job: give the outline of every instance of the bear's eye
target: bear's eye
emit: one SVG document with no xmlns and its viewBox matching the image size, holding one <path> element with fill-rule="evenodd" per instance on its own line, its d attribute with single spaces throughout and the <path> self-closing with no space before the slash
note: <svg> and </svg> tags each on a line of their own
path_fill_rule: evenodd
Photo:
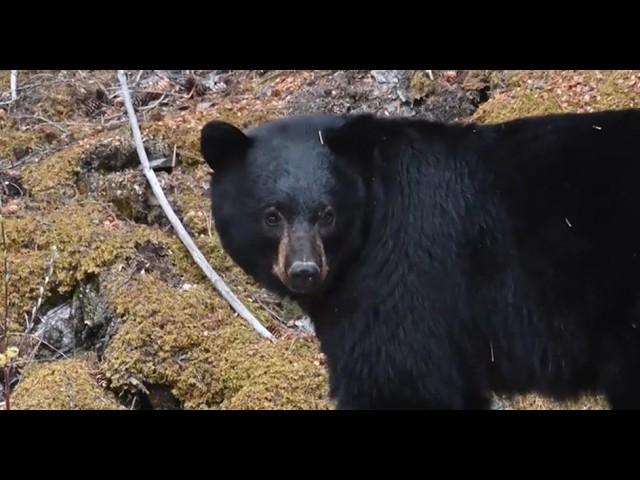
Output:
<svg viewBox="0 0 640 480">
<path fill-rule="evenodd" d="M 270 209 L 265 212 L 264 219 L 266 225 L 270 227 L 274 227 L 279 225 L 282 219 L 281 215 L 280 214 L 277 210 L 273 209 Z"/>
<path fill-rule="evenodd" d="M 323 213 L 321 217 L 321 222 L 323 227 L 329 227 L 333 225 L 335 221 L 335 211 L 330 207 L 328 207 Z"/>
</svg>

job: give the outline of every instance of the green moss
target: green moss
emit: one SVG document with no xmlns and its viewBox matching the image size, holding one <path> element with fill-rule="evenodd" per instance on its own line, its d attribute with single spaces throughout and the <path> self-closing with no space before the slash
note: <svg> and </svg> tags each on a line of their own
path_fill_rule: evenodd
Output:
<svg viewBox="0 0 640 480">
<path fill-rule="evenodd" d="M 513 74 L 505 79 L 504 89 L 498 89 L 489 101 L 482 104 L 473 116 L 474 120 L 483 123 L 497 123 L 521 117 L 563 112 L 562 107 L 552 91 L 536 90 L 527 89 L 527 80 L 544 82 L 543 78 L 533 80 L 523 73 Z"/>
<path fill-rule="evenodd" d="M 45 118 L 55 121 L 60 121 L 67 120 L 73 117 L 77 114 L 78 110 L 77 100 L 78 90 L 75 83 L 65 83 L 53 84 L 47 91 L 47 94 L 38 105 L 38 109 Z"/>
<path fill-rule="evenodd" d="M 9 325 L 12 332 L 23 331 L 24 314 L 31 315 L 31 311 L 39 296 L 39 290 L 43 282 L 47 268 L 47 264 L 50 260 L 51 254 L 47 251 L 34 251 L 22 250 L 8 255 L 9 282 L 8 295 Z M 0 298 L 4 298 L 5 283 L 0 281 Z M 45 299 L 49 296 L 50 290 L 45 295 Z"/>
<path fill-rule="evenodd" d="M 15 121 L 9 118 L 4 114 L 0 112 L 0 158 L 5 159 L 10 159 L 14 158 L 14 152 L 18 152 L 35 148 L 43 142 L 42 138 L 32 131 L 21 129 Z"/>
<path fill-rule="evenodd" d="M 220 352 L 218 356 L 218 365 L 219 375 L 225 400 L 219 406 L 224 409 L 330 409 L 332 405 L 328 396 L 326 372 L 319 362 L 317 344 L 310 339 L 294 337 L 281 339 L 274 343 L 267 343 L 257 338 L 254 332 L 244 325 L 229 321 L 225 326 L 216 331 L 214 337 L 215 351 Z"/>
<path fill-rule="evenodd" d="M 136 168 L 139 162 L 129 130 L 125 126 L 116 130 L 103 132 L 85 137 L 75 143 L 36 163 L 25 166 L 23 170 L 23 182 L 28 191 L 38 200 L 44 199 L 56 202 L 86 193 L 87 188 L 82 182 L 78 185 L 79 176 L 82 171 L 92 168 L 111 168 L 115 171 L 118 167 L 129 166 Z M 157 146 L 150 141 L 150 152 L 156 152 Z"/>
<path fill-rule="evenodd" d="M 216 232 L 212 231 L 211 235 L 203 235 L 193 239 L 214 270 L 218 273 L 233 291 L 252 312 L 259 321 L 268 328 L 278 328 L 270 314 L 256 301 L 263 291 L 245 272 L 240 269 L 226 253 L 222 247 Z M 177 270 L 188 282 L 208 285 L 209 281 L 196 264 L 189 253 L 181 242 L 172 240 L 167 240 L 166 244 L 171 251 Z M 213 292 L 216 296 L 220 294 Z"/>
<path fill-rule="evenodd" d="M 273 343 L 265 341 L 243 322 L 209 283 L 172 230 L 126 222 L 123 218 L 142 219 L 147 199 L 124 197 L 121 205 L 113 190 L 142 188 L 141 177 L 135 170 L 138 161 L 127 125 L 117 130 L 94 134 L 22 170 L 23 185 L 30 195 L 27 207 L 5 222 L 12 275 L 10 286 L 10 308 L 13 330 L 23 331 L 24 314 L 31 312 L 55 245 L 57 253 L 52 277 L 44 294 L 45 303 L 53 295 L 67 295 L 91 275 L 101 279 L 100 291 L 120 318 L 119 328 L 105 351 L 102 369 L 116 391 L 144 389 L 144 385 L 168 386 L 185 408 L 328 408 L 325 370 L 317 360 L 318 348 L 314 340 L 285 338 Z M 222 119 L 246 128 L 278 115 L 277 99 L 258 103 L 250 87 L 243 88 L 207 110 L 174 114 L 142 124 L 145 146 L 166 156 L 176 148 L 179 166 L 168 179 L 164 190 L 202 251 L 228 284 L 265 325 L 276 327 L 266 311 L 253 300 L 263 291 L 226 256 L 211 224 L 209 201 L 203 191 L 209 180 L 209 169 L 200 156 L 199 139 L 201 127 L 211 119 Z M 137 247 L 147 241 L 160 242 L 169 252 L 170 272 L 140 263 L 133 267 Z M 57 90 L 49 103 L 38 105 L 58 120 L 70 117 L 66 108 L 74 93 Z M 24 377 L 24 391 L 30 391 L 29 375 Z"/>
<path fill-rule="evenodd" d="M 87 360 L 79 359 L 74 359 L 42 364 L 36 364 L 27 370 L 16 389 L 12 395 L 12 408 L 18 410 L 114 410 L 123 408 L 112 394 L 101 387 L 97 381 L 98 371 L 97 365 Z"/>
<path fill-rule="evenodd" d="M 496 123 L 522 117 L 555 113 L 597 111 L 636 107 L 640 107 L 640 96 L 637 91 L 640 84 L 640 73 L 636 71 L 590 71 L 535 71 L 511 72 L 501 77 L 504 83 L 496 89 L 491 99 L 480 107 L 474 116 L 474 120 L 486 123 Z"/>
<path fill-rule="evenodd" d="M 409 80 L 408 91 L 409 94 L 414 101 L 430 95 L 437 90 L 436 82 L 433 81 L 424 70 L 416 70 L 411 76 Z"/>
<path fill-rule="evenodd" d="M 210 169 L 203 163 L 193 169 L 186 175 L 181 172 L 178 175 L 178 181 L 179 187 L 176 188 L 174 197 L 176 202 L 179 206 L 182 213 L 182 220 L 186 228 L 196 237 L 209 237 L 213 234 L 214 228 L 212 223 L 210 201 L 208 197 L 205 193 L 205 188 L 209 187 L 210 177 Z"/>
<path fill-rule="evenodd" d="M 197 286 L 189 290 L 180 290 L 172 288 L 153 274 L 137 275 L 128 281 L 126 288 L 117 288 L 126 278 L 115 276 L 112 284 L 107 286 L 107 296 L 123 323 L 106 351 L 103 368 L 113 387 L 118 389 L 135 388 L 138 383 L 170 385 L 178 399 L 188 407 L 197 408 L 211 408 L 221 400 L 216 373 L 214 356 L 208 348 L 207 336 L 215 327 L 218 309 L 223 308 L 219 299 Z"/>
<path fill-rule="evenodd" d="M 134 388 L 140 383 L 168 385 L 176 397 L 186 409 L 237 408 L 326 408 L 326 380 L 323 367 L 316 361 L 317 345 L 306 340 L 281 340 L 273 344 L 265 341 L 233 314 L 228 305 L 207 285 L 198 285 L 186 290 L 169 287 L 154 274 L 137 275 L 129 281 L 126 288 L 112 288 L 108 289 L 111 302 L 123 321 L 119 331 L 105 353 L 104 370 L 115 389 Z"/>
<path fill-rule="evenodd" d="M 91 139 L 87 139 L 77 143 L 72 146 L 62 150 L 51 156 L 35 164 L 27 165 L 23 170 L 23 182 L 28 191 L 35 197 L 48 193 L 53 193 L 54 198 L 72 197 L 76 191 L 75 186 L 75 180 L 80 168 L 80 163 L 83 154 L 89 146 Z"/>
<path fill-rule="evenodd" d="M 197 166 L 203 163 L 200 150 L 200 130 L 208 120 L 216 119 L 229 122 L 241 128 L 246 128 L 274 118 L 278 113 L 278 109 L 274 106 L 256 104 L 254 97 L 249 97 L 244 99 L 227 99 L 213 108 L 197 112 L 189 111 L 167 116 L 160 121 L 148 122 L 141 127 L 146 138 L 163 143 L 172 149 L 174 144 L 183 164 L 187 166 Z"/>
<path fill-rule="evenodd" d="M 117 222 L 109 209 L 94 202 L 70 203 L 55 210 L 34 210 L 17 217 L 4 219 L 8 249 L 10 318 L 21 325 L 25 313 L 29 313 L 38 296 L 49 263 L 54 257 L 53 274 L 44 295 L 44 301 L 53 293 L 69 294 L 80 281 L 90 275 L 98 273 L 104 268 L 129 255 L 134 251 L 136 245 L 148 239 L 158 239 L 162 234 L 147 227 Z M 0 281 L 0 295 L 4 290 L 4 284 Z"/>
</svg>

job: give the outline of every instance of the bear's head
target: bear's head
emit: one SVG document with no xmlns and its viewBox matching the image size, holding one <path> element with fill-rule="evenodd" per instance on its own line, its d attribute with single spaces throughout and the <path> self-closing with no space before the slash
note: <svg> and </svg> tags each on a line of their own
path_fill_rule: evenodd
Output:
<svg viewBox="0 0 640 480">
<path fill-rule="evenodd" d="M 370 116 L 345 117 L 320 115 L 287 118 L 267 123 L 247 132 L 223 121 L 210 121 L 201 130 L 201 149 L 203 157 L 213 171 L 211 186 L 212 214 L 222 246 L 236 263 L 262 285 L 279 294 L 296 298 L 320 293 L 332 284 L 351 262 L 357 262 L 368 229 L 368 184 L 365 165 L 370 158 L 375 119 Z"/>
</svg>

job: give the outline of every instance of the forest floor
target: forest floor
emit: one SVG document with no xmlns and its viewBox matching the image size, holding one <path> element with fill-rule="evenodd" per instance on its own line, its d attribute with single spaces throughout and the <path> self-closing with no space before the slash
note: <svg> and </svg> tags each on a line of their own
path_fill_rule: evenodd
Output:
<svg viewBox="0 0 640 480">
<path fill-rule="evenodd" d="M 0 349 L 5 339 L 17 354 L 7 369 L 11 409 L 331 409 L 324 362 L 308 322 L 295 306 L 262 290 L 240 271 L 222 250 L 211 222 L 208 199 L 209 171 L 199 155 L 199 133 L 205 122 L 216 117 L 246 127 L 285 115 L 315 112 L 371 112 L 386 115 L 414 115 L 438 120 L 493 122 L 541 113 L 587 111 L 640 106 L 639 71 L 128 71 L 128 76 L 148 153 L 170 203 L 213 267 L 278 340 L 264 341 L 237 316 L 206 279 L 174 234 L 140 170 L 115 71 L 18 71 L 17 100 L 11 101 L 9 71 L 0 71 L 0 204 L 8 278 L 0 268 L 0 293 L 7 330 L 0 324 Z M 536 395 L 497 399 L 496 409 L 607 409 L 602 398 L 586 397 L 570 403 L 555 403 Z M 4 382 L 0 380 L 0 408 L 4 408 Z"/>
</svg>

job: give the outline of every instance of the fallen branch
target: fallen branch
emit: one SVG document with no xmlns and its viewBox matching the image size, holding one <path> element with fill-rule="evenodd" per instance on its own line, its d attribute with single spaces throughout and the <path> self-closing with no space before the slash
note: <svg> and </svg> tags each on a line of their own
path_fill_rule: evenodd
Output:
<svg viewBox="0 0 640 480">
<path fill-rule="evenodd" d="M 155 196 L 180 239 L 203 272 L 209 279 L 215 288 L 239 315 L 245 320 L 262 336 L 270 340 L 275 340 L 274 336 L 260 323 L 227 286 L 219 275 L 215 272 L 189 235 L 171 207 L 158 181 L 154 171 L 150 168 L 149 161 L 144 148 L 142 137 L 133 106 L 127 83 L 126 75 L 123 70 L 118 70 L 118 76 L 122 89 L 122 93 L 137 151 L 142 166 L 143 172 L 149 183 Z"/>
<path fill-rule="evenodd" d="M 11 100 L 12 102 L 16 100 L 17 98 L 17 70 L 11 70 L 10 75 Z"/>
<path fill-rule="evenodd" d="M 5 410 L 11 410 L 10 379 L 10 361 L 7 357 L 9 349 L 8 313 L 9 305 L 8 299 L 9 277 L 7 253 L 7 246 L 4 225 L 4 217 L 0 214 L 0 233 L 3 249 L 3 264 L 4 270 L 3 275 L 4 311 L 2 325 L 3 326 L 2 345 L 0 348 L 0 353 L 3 357 L 3 361 L 4 385 L 3 389 L 4 395 Z"/>
</svg>

